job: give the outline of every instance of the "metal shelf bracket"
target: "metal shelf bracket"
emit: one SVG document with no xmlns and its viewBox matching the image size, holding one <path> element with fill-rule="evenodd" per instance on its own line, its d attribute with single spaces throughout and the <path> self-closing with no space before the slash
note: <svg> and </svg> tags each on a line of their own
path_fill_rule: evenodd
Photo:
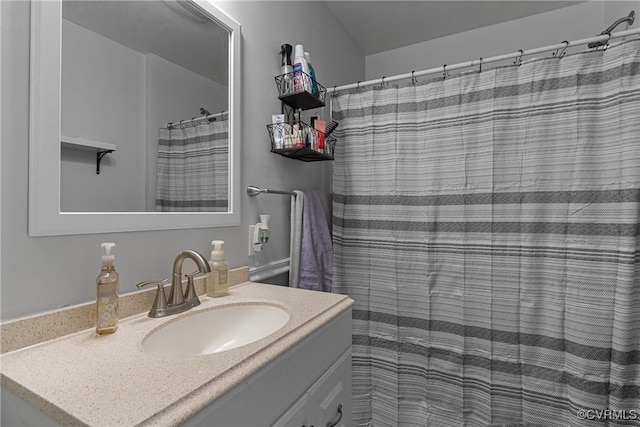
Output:
<svg viewBox="0 0 640 427">
<path fill-rule="evenodd" d="M 96 174 L 100 174 L 100 164 L 102 159 L 105 155 L 110 153 L 114 151 L 115 150 L 106 150 L 102 151 L 98 151 L 96 154 L 96 162 L 97 160 L 96 167 Z"/>
</svg>

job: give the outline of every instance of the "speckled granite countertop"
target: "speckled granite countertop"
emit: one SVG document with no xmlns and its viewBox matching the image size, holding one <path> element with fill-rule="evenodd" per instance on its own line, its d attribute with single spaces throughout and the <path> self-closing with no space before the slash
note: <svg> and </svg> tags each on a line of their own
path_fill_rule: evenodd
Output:
<svg viewBox="0 0 640 427">
<path fill-rule="evenodd" d="M 187 312 L 166 318 L 151 319 L 144 313 L 121 320 L 116 334 L 100 337 L 96 336 L 92 328 L 4 354 L 0 358 L 1 384 L 61 424 L 97 426 L 179 425 L 197 413 L 353 304 L 347 296 L 248 282 L 231 288 L 231 295 L 221 298 L 201 297 L 201 305 Z M 253 343 L 221 353 L 176 359 L 143 353 L 141 344 L 144 337 L 159 326 L 195 312 L 221 306 L 259 302 L 275 305 L 287 310 L 291 317 L 287 325 L 273 334 Z"/>
</svg>

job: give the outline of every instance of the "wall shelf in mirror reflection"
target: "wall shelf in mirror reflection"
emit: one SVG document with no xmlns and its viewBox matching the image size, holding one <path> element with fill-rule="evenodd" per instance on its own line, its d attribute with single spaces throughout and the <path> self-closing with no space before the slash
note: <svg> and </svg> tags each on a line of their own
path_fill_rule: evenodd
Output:
<svg viewBox="0 0 640 427">
<path fill-rule="evenodd" d="M 67 148 L 92 152 L 96 154 L 96 174 L 100 174 L 100 164 L 102 159 L 105 155 L 116 151 L 116 145 L 98 141 L 88 140 L 81 138 L 62 135 L 60 141 L 63 148 Z"/>
<path fill-rule="evenodd" d="M 29 163 L 29 236 L 37 236 L 232 226 L 239 225 L 240 63 L 240 25 L 217 7 L 204 0 L 154 0 L 142 2 L 118 1 L 100 2 L 86 1 L 34 0 L 31 7 L 31 85 Z M 204 193 L 186 196 L 179 192 L 176 197 L 186 199 L 178 203 L 160 196 L 159 179 L 180 174 L 163 169 L 161 144 L 170 147 L 175 140 L 183 141 L 208 131 L 213 149 L 218 155 L 215 166 L 197 168 Z M 225 121 L 215 120 L 216 129 L 203 131 L 206 122 L 164 132 L 167 123 L 185 121 L 195 116 L 203 104 L 212 111 L 225 111 Z M 87 176 L 86 171 L 100 166 L 99 160 L 81 153 L 78 149 L 96 150 L 98 157 L 115 150 L 115 144 L 105 144 L 102 140 L 117 143 L 118 155 L 102 162 L 101 178 Z"/>
</svg>

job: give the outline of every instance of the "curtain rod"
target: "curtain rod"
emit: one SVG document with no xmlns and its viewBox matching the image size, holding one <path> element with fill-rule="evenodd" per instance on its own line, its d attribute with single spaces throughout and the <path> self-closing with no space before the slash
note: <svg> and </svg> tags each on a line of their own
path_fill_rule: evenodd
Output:
<svg viewBox="0 0 640 427">
<path fill-rule="evenodd" d="M 496 56 L 485 59 L 481 58 L 470 61 L 449 65 L 444 65 L 439 67 L 408 73 L 350 84 L 328 88 L 326 93 L 332 93 L 374 85 L 387 83 L 399 80 L 410 79 L 431 74 L 440 73 L 446 73 L 450 71 L 470 67 L 479 66 L 481 71 L 483 64 L 490 63 L 513 58 L 517 58 L 517 63 L 521 60 L 523 55 L 531 55 L 551 51 L 562 51 L 559 57 L 564 56 L 564 52 L 568 47 L 600 42 L 608 43 L 611 39 L 640 34 L 640 29 L 621 31 L 616 33 L 599 35 L 588 38 L 572 41 L 566 41 L 553 45 L 527 50 L 520 50 L 516 52 Z"/>
<path fill-rule="evenodd" d="M 167 129 L 171 129 L 172 127 L 181 125 L 185 124 L 189 124 L 200 120 L 204 120 L 206 119 L 208 120 L 223 116 L 223 115 L 228 114 L 228 111 L 223 111 L 219 113 L 210 114 L 201 116 L 202 117 L 196 117 L 186 120 L 182 120 L 178 122 L 171 122 L 167 123 L 166 127 Z"/>
</svg>

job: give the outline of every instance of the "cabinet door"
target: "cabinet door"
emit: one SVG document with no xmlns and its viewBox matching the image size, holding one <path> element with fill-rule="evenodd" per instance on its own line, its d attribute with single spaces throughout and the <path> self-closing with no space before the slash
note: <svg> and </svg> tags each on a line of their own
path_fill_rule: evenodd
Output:
<svg viewBox="0 0 640 427">
<path fill-rule="evenodd" d="M 307 424 L 308 418 L 308 398 L 306 392 L 302 397 L 295 402 L 285 413 L 272 424 L 272 427 L 311 427 Z"/>
<path fill-rule="evenodd" d="M 316 427 L 350 427 L 351 419 L 351 349 L 343 354 L 337 362 L 309 389 L 308 396 L 310 423 Z"/>
</svg>

